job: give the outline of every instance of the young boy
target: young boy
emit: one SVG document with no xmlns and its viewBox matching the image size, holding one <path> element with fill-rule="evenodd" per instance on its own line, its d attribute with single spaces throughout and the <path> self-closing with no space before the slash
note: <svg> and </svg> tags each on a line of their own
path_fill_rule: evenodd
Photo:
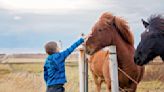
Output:
<svg viewBox="0 0 164 92">
<path fill-rule="evenodd" d="M 81 44 L 84 42 L 84 38 L 80 38 L 80 39 L 68 48 L 65 50 L 61 52 L 60 53 L 56 42 L 48 42 L 45 46 L 45 50 L 48 55 L 48 56 L 45 62 L 44 67 L 44 79 L 46 83 L 47 87 L 47 88 L 46 92 L 63 92 L 65 91 L 64 87 L 63 87 L 66 82 L 67 82 L 65 74 L 65 60 L 74 50 L 75 49 Z"/>
</svg>

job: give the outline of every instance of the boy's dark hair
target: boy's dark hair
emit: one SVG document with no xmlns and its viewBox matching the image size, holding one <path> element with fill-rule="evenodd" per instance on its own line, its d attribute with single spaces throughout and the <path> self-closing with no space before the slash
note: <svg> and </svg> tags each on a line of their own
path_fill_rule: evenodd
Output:
<svg viewBox="0 0 164 92">
<path fill-rule="evenodd" d="M 52 42 L 48 42 L 45 46 L 45 50 L 48 55 L 50 55 L 56 52 L 58 52 L 58 47 L 56 42 L 50 41 Z"/>
</svg>

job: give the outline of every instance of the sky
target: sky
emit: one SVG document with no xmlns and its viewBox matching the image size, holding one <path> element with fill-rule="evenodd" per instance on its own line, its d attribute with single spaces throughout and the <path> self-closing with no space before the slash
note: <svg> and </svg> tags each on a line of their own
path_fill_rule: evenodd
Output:
<svg viewBox="0 0 164 92">
<path fill-rule="evenodd" d="M 91 30 L 91 29 L 94 24 L 98 19 L 103 12 L 110 12 L 115 15 L 121 17 L 127 21 L 128 21 L 130 27 L 134 35 L 135 41 L 135 47 L 137 46 L 140 40 L 140 34 L 144 31 L 144 27 L 142 26 L 141 19 L 142 18 L 146 20 L 150 15 L 155 14 L 164 14 L 164 0 L 108 0 L 0 0 L 0 53 L 44 53 L 44 46 L 46 42 L 51 41 L 57 41 L 61 40 L 63 45 L 62 45 L 64 49 L 71 45 L 75 41 L 79 38 L 80 34 L 83 33 L 88 34 Z"/>
</svg>

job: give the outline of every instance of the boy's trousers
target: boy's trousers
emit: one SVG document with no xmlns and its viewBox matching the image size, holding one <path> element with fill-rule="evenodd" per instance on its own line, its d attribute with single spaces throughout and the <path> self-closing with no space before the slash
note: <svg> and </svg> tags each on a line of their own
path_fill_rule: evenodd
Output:
<svg viewBox="0 0 164 92">
<path fill-rule="evenodd" d="M 48 86 L 46 92 L 65 92 L 65 88 L 63 86 L 65 85 L 61 84 L 57 84 L 59 85 Z"/>
</svg>

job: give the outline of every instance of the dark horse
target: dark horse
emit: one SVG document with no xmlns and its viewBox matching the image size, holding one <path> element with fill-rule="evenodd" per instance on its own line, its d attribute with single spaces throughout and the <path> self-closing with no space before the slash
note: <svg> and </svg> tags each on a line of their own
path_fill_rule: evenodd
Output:
<svg viewBox="0 0 164 92">
<path fill-rule="evenodd" d="M 143 24 L 146 29 L 141 35 L 141 40 L 138 46 L 137 47 L 135 54 L 135 63 L 142 66 L 143 65 L 147 64 L 150 61 L 157 56 L 160 56 L 164 62 L 164 17 L 161 15 L 153 15 L 149 18 L 148 22 L 147 22 L 143 20 L 142 19 Z"/>
<path fill-rule="evenodd" d="M 92 55 L 101 49 L 107 46 L 114 45 L 116 45 L 117 52 L 118 66 L 121 69 L 128 75 L 137 82 L 139 83 L 143 75 L 144 69 L 144 67 L 138 66 L 134 63 L 134 55 L 135 51 L 134 46 L 134 41 L 133 36 L 128 26 L 126 21 L 122 19 L 107 12 L 107 13 L 102 14 L 97 23 L 93 26 L 92 31 L 85 44 L 86 46 L 86 52 L 91 55 Z M 118 73 L 119 83 L 119 87 L 125 90 L 127 90 L 127 89 L 129 90 L 125 92 L 136 92 L 137 84 L 120 71 Z M 105 78 L 105 82 L 106 82 L 108 88 L 108 92 L 111 88 L 111 82 L 109 74 L 110 74 L 109 72 L 105 75 L 107 75 L 107 78 Z M 99 62 L 101 62 L 100 60 Z M 99 66 L 101 66 L 100 64 Z"/>
</svg>

